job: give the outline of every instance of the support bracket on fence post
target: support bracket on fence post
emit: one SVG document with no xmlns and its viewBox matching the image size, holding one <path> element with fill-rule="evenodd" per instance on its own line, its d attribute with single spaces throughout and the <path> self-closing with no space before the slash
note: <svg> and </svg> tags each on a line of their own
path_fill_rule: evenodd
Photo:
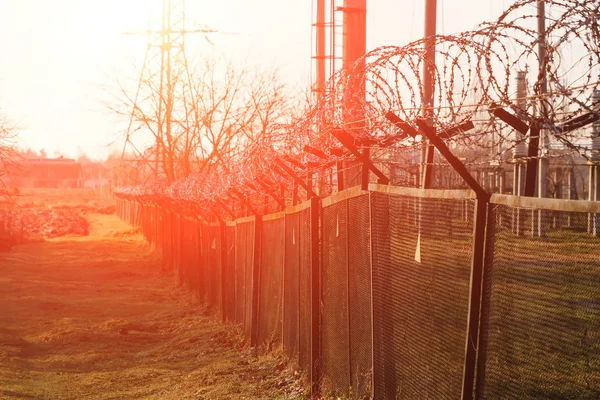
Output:
<svg viewBox="0 0 600 400">
<path fill-rule="evenodd" d="M 516 116 L 503 109 L 493 104 L 492 105 L 490 111 L 493 115 L 501 120 L 513 128 L 522 135 L 526 135 L 529 131 L 529 142 L 527 156 L 527 162 L 524 193 L 524 196 L 529 197 L 533 197 L 535 194 L 535 186 L 537 178 L 537 164 L 539 147 L 540 131 L 538 123 L 534 121 L 528 124 Z"/>
<path fill-rule="evenodd" d="M 235 220 L 236 218 L 235 214 L 219 199 L 216 199 L 216 205 L 218 206 L 222 209 L 230 216 L 232 220 Z"/>
<path fill-rule="evenodd" d="M 314 155 L 322 159 L 327 159 L 327 157 L 325 153 L 321 150 L 311 146 L 305 145 L 303 149 L 306 152 Z"/>
<path fill-rule="evenodd" d="M 223 223 L 224 222 L 220 215 L 219 214 L 215 209 L 214 207 L 209 207 L 210 211 L 212 212 L 215 217 L 217 222 L 219 223 Z"/>
<path fill-rule="evenodd" d="M 409 135 L 416 139 L 417 133 L 412 126 L 405 122 L 400 119 L 397 115 L 390 111 L 385 114 L 385 118 L 389 120 L 393 124 L 402 132 L 393 139 L 399 140 L 406 139 Z"/>
<path fill-rule="evenodd" d="M 361 152 L 355 145 L 355 140 L 349 133 L 342 129 L 333 129 L 331 134 L 359 160 L 363 163 L 363 167 L 366 171 L 370 170 L 378 177 L 378 183 L 386 185 L 390 182 L 389 178 L 375 166 L 373 162 L 370 158 L 368 152 Z M 368 187 L 368 174 L 365 172 L 363 176 L 362 186 L 365 191 Z M 367 187 L 365 187 L 365 181 L 367 178 Z"/>
<path fill-rule="evenodd" d="M 557 127 L 556 131 L 560 133 L 567 133 L 577 129 L 579 129 L 597 121 L 600 120 L 600 110 L 595 112 L 591 112 L 572 119 L 566 122 L 562 126 Z"/>
<path fill-rule="evenodd" d="M 231 189 L 231 192 L 237 196 L 241 201 L 243 205 L 247 207 L 247 208 L 250 212 L 251 213 L 255 215 L 259 215 L 258 214 L 253 208 L 248 199 L 241 193 L 236 189 Z"/>
<path fill-rule="evenodd" d="M 523 135 L 525 135 L 529 129 L 529 125 L 514 115 L 494 104 L 491 104 L 490 108 L 490 112 L 496 117 L 500 119 Z"/>
<path fill-rule="evenodd" d="M 309 198 L 311 198 L 315 196 L 316 195 L 312 190 L 307 184 L 306 182 L 296 175 L 292 169 L 280 159 L 276 159 L 275 161 L 278 166 L 286 173 L 291 176 L 296 183 L 304 188 L 307 192 Z M 273 169 L 277 172 L 280 172 L 276 170 L 278 169 Z"/>
<path fill-rule="evenodd" d="M 279 196 L 271 189 L 262 181 L 262 180 L 258 179 L 256 181 L 260 187 L 261 186 L 267 193 L 267 194 L 271 196 L 281 207 L 285 208 L 285 202 L 283 198 Z"/>
<path fill-rule="evenodd" d="M 478 198 L 489 200 L 490 195 L 477 181 L 470 173 L 467 168 L 451 151 L 441 138 L 435 133 L 434 129 L 427 124 L 424 120 L 417 120 L 416 122 L 420 132 L 437 148 L 440 153 L 449 163 L 455 170 L 465 181 L 470 188 L 475 192 Z"/>
</svg>

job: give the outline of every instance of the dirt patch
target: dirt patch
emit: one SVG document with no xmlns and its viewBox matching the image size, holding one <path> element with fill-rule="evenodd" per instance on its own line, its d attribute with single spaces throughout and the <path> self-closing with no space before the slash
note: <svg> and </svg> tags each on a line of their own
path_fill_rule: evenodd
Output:
<svg viewBox="0 0 600 400">
<path fill-rule="evenodd" d="M 69 205 L 64 204 L 60 205 L 55 205 L 51 207 L 54 209 L 63 210 L 67 210 L 81 214 L 97 213 L 98 214 L 108 215 L 115 214 L 116 210 L 116 206 L 105 206 L 83 205 Z"/>
</svg>

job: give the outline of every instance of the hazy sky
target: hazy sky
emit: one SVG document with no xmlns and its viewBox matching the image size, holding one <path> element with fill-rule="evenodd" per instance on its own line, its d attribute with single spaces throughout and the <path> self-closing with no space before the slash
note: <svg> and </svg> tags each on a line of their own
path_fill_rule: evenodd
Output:
<svg viewBox="0 0 600 400">
<path fill-rule="evenodd" d="M 44 147 L 49 155 L 58 150 L 68 156 L 76 156 L 82 151 L 93 157 L 105 157 L 109 151 L 107 145 L 125 130 L 125 123 L 107 110 L 106 101 L 110 101 L 117 78 L 136 78 L 135 65 L 141 64 L 146 47 L 146 36 L 121 35 L 121 31 L 147 30 L 149 13 L 155 16 L 160 9 L 160 0 L 0 0 L 0 112 L 19 127 L 19 146 L 38 150 Z M 252 64 L 278 66 L 283 79 L 296 85 L 309 85 L 311 69 L 311 21 L 312 5 L 310 0 L 188 0 L 188 25 L 206 25 L 224 32 L 233 32 L 237 35 L 211 35 L 212 46 L 202 39 L 191 40 L 190 50 L 201 54 L 214 51 L 228 56 L 234 54 Z M 422 36 L 424 0 L 368 0 L 367 21 L 367 49 L 390 44 L 403 45 Z M 512 0 L 438 0 L 438 33 L 450 33 L 472 28 L 479 22 L 496 18 Z"/>
</svg>

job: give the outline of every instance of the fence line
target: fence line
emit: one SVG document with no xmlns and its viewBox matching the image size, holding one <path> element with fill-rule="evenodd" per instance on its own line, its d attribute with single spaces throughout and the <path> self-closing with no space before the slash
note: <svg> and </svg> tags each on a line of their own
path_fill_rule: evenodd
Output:
<svg viewBox="0 0 600 400">
<path fill-rule="evenodd" d="M 250 344 L 266 351 L 279 347 L 309 378 L 313 395 L 387 398 L 535 398 L 562 397 L 597 398 L 600 393 L 600 238 L 566 222 L 580 215 L 596 221 L 600 212 L 599 202 L 538 199 L 494 195 L 489 202 L 480 203 L 472 191 L 404 188 L 371 184 L 368 191 L 353 187 L 324 199 L 316 198 L 274 214 L 249 216 L 232 221 L 207 221 L 207 216 L 197 215 L 189 205 L 118 194 L 118 214 L 125 221 L 140 228 L 145 237 L 184 283 L 226 321 L 241 324 Z M 484 209 L 485 240 L 475 240 L 477 208 Z M 514 227 L 535 220 L 545 233 L 541 238 Z M 477 251 L 484 256 L 481 283 L 474 272 Z M 481 286 L 482 297 L 473 296 L 473 285 Z"/>
</svg>

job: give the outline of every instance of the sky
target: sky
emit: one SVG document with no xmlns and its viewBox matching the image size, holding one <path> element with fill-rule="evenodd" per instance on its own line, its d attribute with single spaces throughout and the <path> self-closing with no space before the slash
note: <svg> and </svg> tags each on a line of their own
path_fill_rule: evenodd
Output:
<svg viewBox="0 0 600 400">
<path fill-rule="evenodd" d="M 127 121 L 110 111 L 109 106 L 118 92 L 116 81 L 136 80 L 147 46 L 145 35 L 123 35 L 124 31 L 146 31 L 149 21 L 160 14 L 161 0 L 0 0 L 0 114 L 17 127 L 19 147 L 76 157 L 84 153 L 93 158 L 105 158 L 126 129 Z M 283 81 L 296 86 L 308 87 L 311 80 L 311 56 L 312 52 L 311 23 L 313 9 L 312 0 L 187 0 L 187 27 L 208 26 L 223 33 L 209 35 L 213 46 L 201 37 L 191 41 L 188 50 L 201 56 L 213 53 L 253 65 L 277 68 Z M 403 45 L 422 37 L 424 0 L 367 0 L 367 51 L 383 45 Z M 438 0 L 438 33 L 452 33 L 470 29 L 485 20 L 493 20 L 512 2 L 508 0 Z"/>
</svg>

